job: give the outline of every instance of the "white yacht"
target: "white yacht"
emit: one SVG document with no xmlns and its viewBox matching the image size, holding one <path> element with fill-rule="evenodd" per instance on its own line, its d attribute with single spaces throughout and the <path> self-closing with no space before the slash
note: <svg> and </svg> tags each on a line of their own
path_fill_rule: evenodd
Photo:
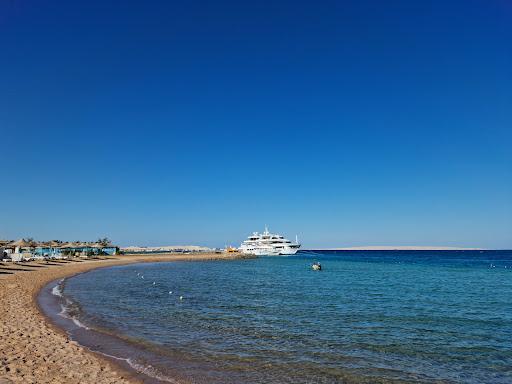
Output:
<svg viewBox="0 0 512 384">
<path fill-rule="evenodd" d="M 265 231 L 262 233 L 255 232 L 249 236 L 247 240 L 243 241 L 239 249 L 244 254 L 249 254 L 261 256 L 290 255 L 294 255 L 299 249 L 301 245 L 299 244 L 297 239 L 294 243 L 280 235 L 270 233 L 265 226 Z"/>
</svg>

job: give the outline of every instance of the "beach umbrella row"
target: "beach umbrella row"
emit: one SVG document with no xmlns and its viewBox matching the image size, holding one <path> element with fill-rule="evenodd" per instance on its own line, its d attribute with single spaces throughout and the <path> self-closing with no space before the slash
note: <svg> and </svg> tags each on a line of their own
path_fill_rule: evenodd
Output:
<svg viewBox="0 0 512 384">
<path fill-rule="evenodd" d="M 38 243 L 33 241 L 28 241 L 24 239 L 20 239 L 15 241 L 10 242 L 6 242 L 5 247 L 9 247 L 30 248 L 42 247 L 67 249 L 86 248 L 94 248 L 98 249 L 107 248 L 114 247 L 110 244 L 92 243 L 87 243 L 73 242 L 61 243 L 56 241 L 42 242 Z"/>
</svg>

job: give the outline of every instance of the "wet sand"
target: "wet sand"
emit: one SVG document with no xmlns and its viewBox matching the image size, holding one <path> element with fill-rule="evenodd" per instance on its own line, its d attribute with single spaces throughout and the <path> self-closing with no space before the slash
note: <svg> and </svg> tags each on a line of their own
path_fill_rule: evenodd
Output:
<svg viewBox="0 0 512 384">
<path fill-rule="evenodd" d="M 198 260 L 221 260 L 241 258 L 239 254 L 207 254 L 185 255 L 168 254 L 158 255 L 118 256 L 100 260 L 90 260 L 39 262 L 33 262 L 17 264 L 7 263 L 0 263 L 0 384 L 17 383 L 32 383 L 36 384 L 52 383 L 56 384 L 63 383 L 69 384 L 82 383 L 140 383 L 141 381 L 135 377 L 136 373 L 128 371 L 97 354 L 92 353 L 69 339 L 66 333 L 52 325 L 39 310 L 36 300 L 38 292 L 49 282 L 100 267 L 143 262 Z"/>
</svg>

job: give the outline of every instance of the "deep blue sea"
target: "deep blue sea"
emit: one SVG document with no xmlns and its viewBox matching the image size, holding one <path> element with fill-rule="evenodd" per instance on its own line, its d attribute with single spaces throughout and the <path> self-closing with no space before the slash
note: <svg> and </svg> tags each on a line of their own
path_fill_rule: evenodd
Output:
<svg viewBox="0 0 512 384">
<path fill-rule="evenodd" d="M 341 251 L 337 252 L 303 252 L 291 257 L 264 257 L 250 260 L 137 264 L 96 270 L 68 279 L 63 290 L 79 310 L 74 313 L 87 326 L 120 335 L 131 343 L 143 345 L 160 357 L 157 362 L 143 361 L 165 376 L 176 367 L 187 367 L 181 376 L 190 382 L 241 383 L 363 383 L 412 382 L 467 383 L 512 383 L 512 251 Z M 323 271 L 313 271 L 310 267 L 313 261 L 321 262 Z"/>
</svg>

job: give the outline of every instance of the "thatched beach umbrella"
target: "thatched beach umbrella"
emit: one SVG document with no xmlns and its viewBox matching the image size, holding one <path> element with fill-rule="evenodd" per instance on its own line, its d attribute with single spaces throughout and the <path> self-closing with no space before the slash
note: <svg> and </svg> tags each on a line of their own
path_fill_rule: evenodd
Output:
<svg viewBox="0 0 512 384">
<path fill-rule="evenodd" d="M 34 247 L 35 245 L 33 242 L 29 242 L 24 239 L 20 239 L 7 244 L 12 247 L 29 248 Z"/>
<path fill-rule="evenodd" d="M 46 250 L 48 251 L 47 255 L 54 255 L 58 253 L 56 249 L 60 249 L 62 245 L 63 244 L 59 242 L 54 240 L 50 240 L 52 241 L 47 241 L 38 245 L 42 248 L 48 249 Z"/>
<path fill-rule="evenodd" d="M 96 250 L 95 253 L 97 254 L 101 253 L 101 252 L 104 247 L 104 245 L 98 242 L 90 244 L 90 246 L 91 248 Z"/>
<path fill-rule="evenodd" d="M 69 242 L 64 244 L 63 244 L 59 247 L 62 249 L 70 249 L 75 250 L 82 247 L 81 243 L 75 242 Z"/>
</svg>

